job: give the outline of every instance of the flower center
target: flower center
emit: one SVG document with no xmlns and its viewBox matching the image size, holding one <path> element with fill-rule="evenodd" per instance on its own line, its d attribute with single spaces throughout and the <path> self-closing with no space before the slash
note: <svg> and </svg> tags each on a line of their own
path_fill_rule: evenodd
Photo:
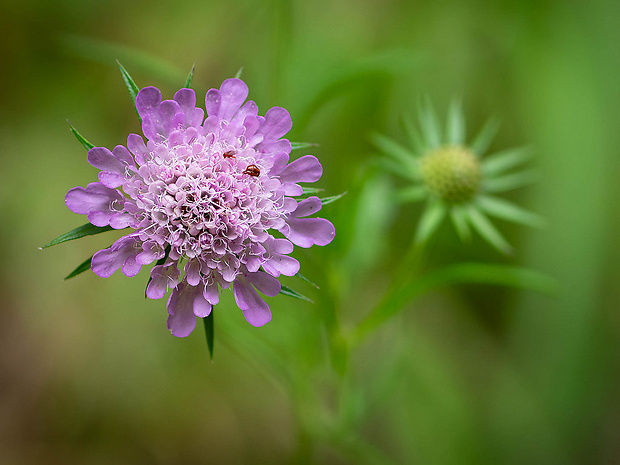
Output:
<svg viewBox="0 0 620 465">
<path fill-rule="evenodd" d="M 444 146 L 430 152 L 421 158 L 421 173 L 425 184 L 429 191 L 437 195 L 447 202 L 454 203 L 463 203 L 472 199 L 479 189 L 482 175 L 479 159 L 471 150 L 460 146 Z"/>
</svg>

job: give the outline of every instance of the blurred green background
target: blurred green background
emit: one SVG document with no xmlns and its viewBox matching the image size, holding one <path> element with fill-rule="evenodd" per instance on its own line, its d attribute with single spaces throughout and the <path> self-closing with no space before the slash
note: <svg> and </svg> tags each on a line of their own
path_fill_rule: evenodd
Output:
<svg viewBox="0 0 620 465">
<path fill-rule="evenodd" d="M 158 464 L 385 463 L 414 464 L 567 464 L 620 463 L 620 298 L 619 238 L 620 54 L 620 2 L 447 0 L 427 1 L 201 1 L 169 2 L 1 0 L 0 7 L 0 211 L 1 295 L 0 356 L 0 464 Z M 62 201 L 68 188 L 95 181 L 96 173 L 66 127 L 67 118 L 94 144 L 112 147 L 140 128 L 114 60 L 119 58 L 140 86 L 157 85 L 169 99 L 196 63 L 194 82 L 199 98 L 243 67 L 243 77 L 262 113 L 274 105 L 287 107 L 295 121 L 290 140 L 318 142 L 314 151 L 325 168 L 320 184 L 328 194 L 349 193 L 321 213 L 336 224 L 337 238 L 327 247 L 296 251 L 304 274 L 321 287 L 320 292 L 292 277 L 284 281 L 315 300 L 315 305 L 282 296 L 270 299 L 274 320 L 259 330 L 247 325 L 228 292 L 216 311 L 215 361 L 210 362 L 201 326 L 187 339 L 176 339 L 167 332 L 165 302 L 144 300 L 145 271 L 131 280 L 118 273 L 106 280 L 87 273 L 64 283 L 61 278 L 112 238 L 98 235 L 41 252 L 36 248 L 85 220 L 67 210 Z M 535 148 L 539 182 L 508 197 L 547 218 L 547 228 L 538 231 L 496 222 L 517 250 L 513 257 L 502 257 L 481 240 L 463 246 L 446 223 L 433 240 L 423 271 L 462 261 L 514 265 L 542 272 L 559 283 L 552 294 L 481 284 L 460 284 L 434 289 L 414 301 L 348 353 L 341 337 L 371 311 L 388 285 L 419 218 L 420 208 L 392 203 L 391 194 L 399 182 L 374 170 L 369 135 L 375 130 L 402 141 L 397 119 L 404 113 L 413 115 L 420 95 L 429 95 L 443 115 L 453 96 L 462 96 L 471 134 L 491 115 L 504 123 L 493 149 L 528 144 Z"/>
</svg>

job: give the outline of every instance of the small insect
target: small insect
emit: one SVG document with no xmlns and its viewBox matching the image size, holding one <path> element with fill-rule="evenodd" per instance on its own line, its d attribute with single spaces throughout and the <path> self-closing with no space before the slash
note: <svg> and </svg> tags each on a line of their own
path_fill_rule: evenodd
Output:
<svg viewBox="0 0 620 465">
<path fill-rule="evenodd" d="M 224 152 L 222 156 L 225 158 L 235 158 L 235 152 L 232 150 Z"/>
<path fill-rule="evenodd" d="M 251 164 L 247 166 L 247 167 L 243 172 L 242 174 L 246 174 L 251 176 L 258 177 L 260 174 L 260 170 L 256 165 L 252 164 Z"/>
</svg>

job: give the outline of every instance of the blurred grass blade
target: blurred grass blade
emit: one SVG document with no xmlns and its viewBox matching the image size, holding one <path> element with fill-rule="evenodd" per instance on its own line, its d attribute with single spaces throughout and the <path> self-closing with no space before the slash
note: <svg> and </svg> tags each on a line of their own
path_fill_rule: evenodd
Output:
<svg viewBox="0 0 620 465">
<path fill-rule="evenodd" d="M 354 342 L 359 343 L 365 335 L 370 333 L 387 320 L 397 314 L 409 305 L 412 300 L 438 287 L 457 284 L 478 284 L 499 285 L 524 290 L 529 290 L 548 294 L 552 294 L 557 291 L 558 285 L 555 280 L 539 272 L 519 267 L 481 263 L 458 263 L 435 271 L 404 284 L 399 292 L 393 292 L 386 297 L 360 325 L 354 333 Z"/>
<path fill-rule="evenodd" d="M 485 176 L 493 176 L 502 173 L 531 159 L 533 154 L 531 149 L 526 147 L 521 147 L 503 151 L 490 155 L 483 160 L 482 165 L 482 170 Z"/>
<path fill-rule="evenodd" d="M 70 130 L 76 138 L 86 150 L 91 150 L 95 145 L 91 143 L 78 132 L 75 128 L 70 122 L 68 119 L 67 122 L 70 128 Z"/>
<path fill-rule="evenodd" d="M 540 216 L 525 210 L 506 200 L 490 196 L 479 196 L 476 201 L 480 208 L 486 213 L 492 216 L 514 222 L 535 227 L 541 227 L 544 225 L 544 221 Z"/>
<path fill-rule="evenodd" d="M 447 211 L 447 208 L 442 201 L 437 199 L 430 202 L 429 203 L 420 220 L 418 226 L 415 239 L 418 244 L 425 243 L 438 228 L 445 216 Z"/>
<path fill-rule="evenodd" d="M 538 175 L 536 171 L 532 170 L 519 172 L 489 179 L 483 181 L 484 187 L 484 191 L 491 193 L 498 193 L 505 192 L 532 184 L 538 180 Z"/>
<path fill-rule="evenodd" d="M 428 193 L 426 187 L 422 186 L 412 186 L 400 190 L 396 195 L 396 200 L 400 202 L 417 202 L 422 200 L 426 198 Z"/>
<path fill-rule="evenodd" d="M 113 230 L 111 226 L 98 227 L 90 223 L 86 223 L 58 237 L 41 247 L 40 246 L 40 250 L 65 242 L 81 238 L 89 235 L 93 235 Z"/>
<path fill-rule="evenodd" d="M 499 129 L 500 124 L 498 120 L 494 118 L 488 120 L 471 144 L 471 148 L 473 152 L 480 156 L 484 155 L 489 148 Z"/>
<path fill-rule="evenodd" d="M 195 68 L 195 62 L 187 77 L 184 88 L 191 88 L 194 74 Z"/>
<path fill-rule="evenodd" d="M 243 69 L 243 65 L 237 72 L 234 77 L 237 79 L 240 79 L 242 75 Z"/>
<path fill-rule="evenodd" d="M 389 138 L 377 133 L 371 135 L 371 142 L 386 155 L 392 158 L 395 162 L 399 163 L 400 169 L 401 171 L 405 171 L 417 174 L 419 170 L 418 162 L 416 161 L 415 156 L 411 151 Z"/>
<path fill-rule="evenodd" d="M 131 98 L 139 118 L 141 123 L 142 122 L 141 118 L 138 112 L 136 104 L 136 99 L 139 89 L 135 82 L 120 62 L 121 61 L 117 61 L 121 74 Z"/>
<path fill-rule="evenodd" d="M 298 272 L 295 276 L 306 282 L 311 285 L 317 289 L 320 289 L 318 285 L 311 281 L 307 278 L 299 273 Z"/>
<path fill-rule="evenodd" d="M 490 244 L 503 253 L 507 254 L 511 254 L 513 249 L 507 242 L 487 217 L 484 213 L 480 212 L 477 206 L 469 205 L 466 210 L 469 221 L 477 232 Z"/>
<path fill-rule="evenodd" d="M 400 117 L 400 122 L 402 129 L 414 150 L 414 155 L 422 155 L 427 149 L 427 148 L 421 137 L 419 132 L 410 116 L 404 115 Z"/>
<path fill-rule="evenodd" d="M 284 285 L 281 286 L 280 294 L 286 295 L 292 297 L 312 303 L 314 303 L 312 300 L 298 292 Z"/>
<path fill-rule="evenodd" d="M 327 205 L 334 202 L 338 200 L 347 194 L 346 190 L 345 192 L 342 193 L 337 195 L 336 195 L 323 198 L 320 199 L 323 206 Z"/>
<path fill-rule="evenodd" d="M 462 102 L 458 99 L 453 99 L 449 109 L 446 127 L 446 134 L 447 140 L 450 144 L 461 145 L 465 143 L 465 120 L 462 107 Z"/>
<path fill-rule="evenodd" d="M 464 207 L 461 205 L 453 205 L 450 210 L 450 217 L 456 231 L 460 238 L 464 242 L 469 242 L 471 239 L 471 232 L 466 213 Z"/>
<path fill-rule="evenodd" d="M 92 260 L 92 256 L 86 260 L 82 263 L 68 275 L 63 280 L 67 280 L 72 278 L 90 269 Z"/>
<path fill-rule="evenodd" d="M 316 194 L 324 191 L 324 189 L 323 188 L 319 188 L 303 187 L 302 190 L 302 195 L 311 194 Z"/>
<path fill-rule="evenodd" d="M 419 112 L 420 125 L 421 127 L 423 137 L 429 149 L 435 149 L 441 146 L 442 138 L 439 121 L 431 100 L 427 97 L 422 105 L 420 103 Z"/>
<path fill-rule="evenodd" d="M 291 150 L 296 150 L 303 149 L 311 147 L 316 147 L 319 145 L 315 143 L 295 142 L 291 142 Z"/>
<path fill-rule="evenodd" d="M 203 319 L 207 344 L 211 360 L 213 360 L 214 342 L 214 307 L 212 307 L 211 311 L 208 316 L 204 317 Z"/>
</svg>

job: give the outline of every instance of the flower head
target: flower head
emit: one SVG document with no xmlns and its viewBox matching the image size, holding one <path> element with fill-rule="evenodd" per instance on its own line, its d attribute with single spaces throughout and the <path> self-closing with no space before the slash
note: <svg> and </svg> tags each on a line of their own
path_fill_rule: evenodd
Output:
<svg viewBox="0 0 620 465">
<path fill-rule="evenodd" d="M 175 336 L 187 336 L 193 331 L 197 317 L 207 317 L 219 299 L 219 289 L 233 286 L 236 303 L 250 324 L 260 327 L 272 319 L 269 307 L 256 291 L 272 297 L 280 292 L 279 275 L 293 276 L 299 271 L 299 263 L 289 255 L 295 246 L 327 245 L 335 236 L 334 226 L 326 219 L 309 217 L 321 209 L 321 201 L 316 197 L 295 200 L 303 193 L 299 182 L 315 182 L 322 176 L 322 166 L 314 156 L 305 155 L 289 163 L 291 143 L 283 138 L 292 127 L 290 115 L 284 108 L 274 107 L 259 117 L 256 103 L 247 100 L 248 88 L 241 79 L 227 79 L 219 89 L 210 89 L 206 95 L 206 120 L 203 109 L 196 107 L 195 92 L 188 88 L 180 89 L 171 100 L 162 101 L 160 90 L 154 87 L 143 88 L 136 96 L 136 107 L 141 118 L 144 136 L 129 134 L 126 147 L 119 144 L 111 151 L 103 147 L 94 147 L 88 151 L 88 162 L 100 170 L 98 182 L 70 189 L 64 201 L 74 213 L 86 214 L 92 225 L 133 230 L 109 247 L 94 254 L 90 268 L 100 277 L 110 277 L 119 267 L 126 276 L 135 276 L 142 267 L 156 261 L 146 293 L 149 298 L 160 299 L 172 288 L 168 303 L 168 327 Z M 285 238 L 274 238 L 273 231 L 279 231 Z"/>
<path fill-rule="evenodd" d="M 494 195 L 529 183 L 533 177 L 531 172 L 508 173 L 510 170 L 529 159 L 529 151 L 522 148 L 508 150 L 485 156 L 497 129 L 497 125 L 493 120 L 485 126 L 471 144 L 465 144 L 465 120 L 460 104 L 453 102 L 444 132 L 430 104 L 420 110 L 420 130 L 408 120 L 404 120 L 404 126 L 411 144 L 411 150 L 381 135 L 375 135 L 373 141 L 388 157 L 380 160 L 383 167 L 413 183 L 401 191 L 400 196 L 403 201 L 427 201 L 427 207 L 419 223 L 416 238 L 418 242 L 425 242 L 434 232 L 448 214 L 462 239 L 469 239 L 471 226 L 488 242 L 501 251 L 508 253 L 511 247 L 493 225 L 488 216 L 531 225 L 538 225 L 541 221 L 538 216 Z"/>
</svg>

